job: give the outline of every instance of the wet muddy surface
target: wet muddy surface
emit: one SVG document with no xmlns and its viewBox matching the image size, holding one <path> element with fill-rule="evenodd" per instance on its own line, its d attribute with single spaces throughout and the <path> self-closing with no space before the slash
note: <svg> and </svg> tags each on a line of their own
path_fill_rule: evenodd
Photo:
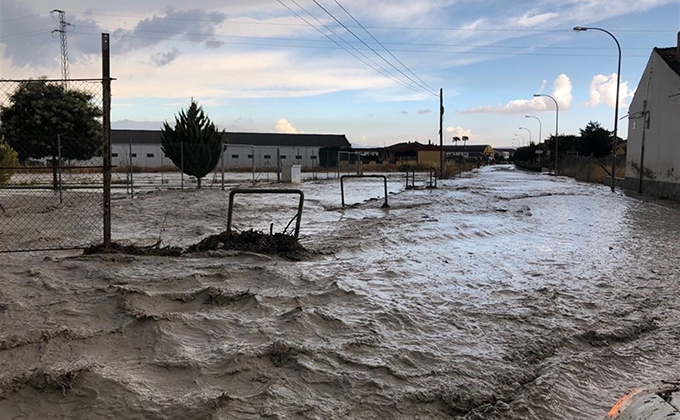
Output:
<svg viewBox="0 0 680 420">
<path fill-rule="evenodd" d="M 337 179 L 302 183 L 306 198 L 300 241 L 312 253 L 300 262 L 254 253 L 222 250 L 194 256 L 72 255 L 66 253 L 2 254 L 3 286 L 0 290 L 0 413 L 2 418 L 205 419 L 385 419 L 600 419 L 619 398 L 638 385 L 680 377 L 680 214 L 678 208 L 610 193 L 608 188 L 496 166 L 439 183 L 439 189 L 405 190 L 397 175 L 390 176 L 390 209 L 380 209 L 382 185 L 363 180 L 347 186 L 349 208 L 341 208 Z M 227 194 L 216 191 L 183 192 L 167 191 L 116 202 L 114 213 L 115 237 L 149 245 L 162 238 L 164 245 L 186 246 L 225 229 Z M 268 231 L 272 222 L 282 230 L 295 212 L 296 200 L 239 197 L 234 216 L 235 227 Z"/>
</svg>

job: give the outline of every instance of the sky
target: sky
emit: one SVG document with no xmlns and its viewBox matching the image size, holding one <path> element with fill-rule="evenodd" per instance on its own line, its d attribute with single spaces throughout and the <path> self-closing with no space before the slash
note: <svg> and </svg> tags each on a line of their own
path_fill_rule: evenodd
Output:
<svg viewBox="0 0 680 420">
<path fill-rule="evenodd" d="M 618 51 L 614 39 L 600 31 L 573 32 L 573 26 L 598 27 L 610 31 L 621 44 L 622 56 L 619 115 L 624 116 L 653 48 L 675 46 L 680 25 L 680 0 L 543 0 L 539 1 L 459 0 L 194 0 L 190 2 L 171 0 L 120 0 L 113 2 L 63 0 L 59 2 L 0 0 L 0 79 L 61 78 L 61 60 L 58 14 L 50 12 L 56 8 L 65 12 L 70 78 L 101 78 L 101 32 L 111 35 L 112 119 L 114 128 L 159 129 L 163 121 L 173 122 L 175 114 L 195 99 L 220 129 L 231 131 L 345 134 L 354 146 L 383 146 L 405 141 L 439 142 L 439 90 L 443 89 L 445 144 L 452 144 L 453 136 L 469 136 L 469 143 L 505 147 L 546 138 L 555 131 L 555 104 L 549 97 L 532 97 L 535 93 L 551 95 L 559 103 L 559 134 L 575 134 L 591 120 L 613 129 Z M 627 119 L 619 122 L 619 137 L 627 137 Z"/>
</svg>

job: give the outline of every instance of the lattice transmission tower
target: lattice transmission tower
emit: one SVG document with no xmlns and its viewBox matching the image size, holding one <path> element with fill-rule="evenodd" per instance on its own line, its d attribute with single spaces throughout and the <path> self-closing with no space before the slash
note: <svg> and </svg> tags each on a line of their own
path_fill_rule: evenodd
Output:
<svg viewBox="0 0 680 420">
<path fill-rule="evenodd" d="M 52 33 L 58 32 L 60 34 L 61 56 L 61 73 L 65 84 L 69 78 L 69 65 L 68 58 L 67 33 L 67 28 L 73 26 L 71 23 L 65 21 L 65 13 L 63 10 L 55 9 L 51 11 L 52 14 L 57 13 L 59 16 L 59 29 L 54 29 Z"/>
</svg>

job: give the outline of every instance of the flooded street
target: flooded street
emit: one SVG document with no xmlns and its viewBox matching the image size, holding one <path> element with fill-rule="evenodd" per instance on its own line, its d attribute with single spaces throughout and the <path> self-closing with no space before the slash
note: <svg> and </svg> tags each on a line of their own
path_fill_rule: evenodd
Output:
<svg viewBox="0 0 680 420">
<path fill-rule="evenodd" d="M 380 209 L 382 186 L 378 180 L 348 182 L 346 202 L 359 204 L 340 209 L 339 180 L 307 181 L 301 185 L 306 197 L 300 240 L 315 255 L 299 263 L 249 253 L 219 252 L 180 257 L 146 257 L 122 255 L 8 254 L 2 255 L 3 286 L 0 297 L 0 418 L 203 419 L 452 419 L 600 419 L 623 394 L 638 386 L 662 379 L 680 379 L 680 211 L 677 206 L 649 203 L 611 192 L 607 187 L 525 172 L 503 165 L 482 168 L 461 178 L 441 181 L 438 189 L 404 190 L 402 175 L 388 175 L 390 209 Z M 228 194 L 219 190 L 154 192 L 114 203 L 114 236 L 150 245 L 161 236 L 166 244 L 187 245 L 225 229 Z M 238 197 L 234 226 L 283 229 L 294 214 L 295 199 Z"/>
</svg>

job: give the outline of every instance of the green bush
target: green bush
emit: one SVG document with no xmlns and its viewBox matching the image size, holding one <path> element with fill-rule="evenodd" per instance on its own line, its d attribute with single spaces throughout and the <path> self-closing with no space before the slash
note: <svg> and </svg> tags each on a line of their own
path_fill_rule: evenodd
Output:
<svg viewBox="0 0 680 420">
<path fill-rule="evenodd" d="M 18 153 L 11 147 L 5 142 L 4 138 L 0 138 L 0 168 L 7 168 L 18 167 L 19 165 Z M 0 169 L 0 185 L 3 185 L 8 182 L 11 178 L 14 171 L 13 169 Z"/>
</svg>

